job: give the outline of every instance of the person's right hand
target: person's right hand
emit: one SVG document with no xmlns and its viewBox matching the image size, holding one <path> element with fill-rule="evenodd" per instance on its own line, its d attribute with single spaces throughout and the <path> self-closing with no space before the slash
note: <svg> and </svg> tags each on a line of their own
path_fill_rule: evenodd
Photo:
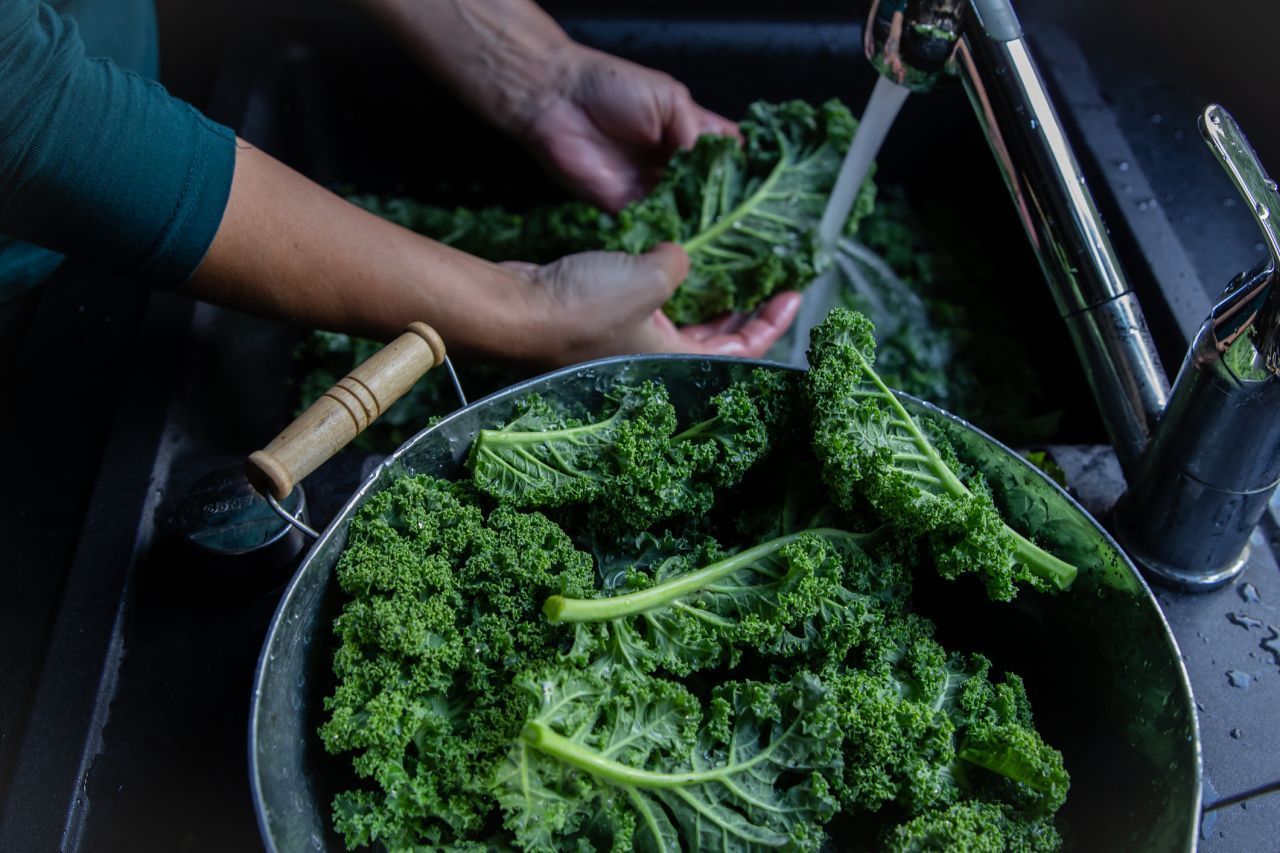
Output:
<svg viewBox="0 0 1280 853">
<path fill-rule="evenodd" d="M 749 317 L 730 314 L 700 325 L 677 328 L 660 308 L 688 273 L 688 255 L 676 244 L 665 243 L 640 256 L 617 252 L 588 252 L 566 257 L 545 266 L 509 262 L 503 265 L 537 287 L 544 330 L 538 360 L 551 364 L 567 364 L 607 355 L 657 352 L 728 355 L 760 358 L 791 324 L 801 300 L 797 292 L 778 293 Z"/>
</svg>

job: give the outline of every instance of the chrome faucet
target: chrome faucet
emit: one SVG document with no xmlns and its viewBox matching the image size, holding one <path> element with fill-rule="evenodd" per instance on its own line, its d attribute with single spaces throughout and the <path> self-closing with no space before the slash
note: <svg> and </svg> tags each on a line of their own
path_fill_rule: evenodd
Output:
<svg viewBox="0 0 1280 853">
<path fill-rule="evenodd" d="M 1114 517 L 1117 537 L 1138 563 L 1159 577 L 1188 589 L 1213 589 L 1229 581 L 1245 567 L 1248 541 L 1280 482 L 1280 289 L 1274 286 L 1280 259 L 1280 240 L 1275 219 L 1280 215 L 1280 195 L 1235 121 L 1218 105 L 1209 105 L 1198 121 L 1205 139 L 1231 177 L 1262 232 L 1270 257 L 1232 280 L 1193 341 L 1175 383 L 1172 399 Z"/>
<path fill-rule="evenodd" d="M 1139 305 L 1127 281 L 1079 165 L 1068 142 L 1009 0 L 874 0 L 866 32 L 866 53 L 879 72 L 911 89 L 927 89 L 948 73 L 961 78 L 1071 337 L 1130 488 L 1117 510 L 1116 529 L 1122 543 L 1149 574 L 1187 589 L 1209 589 L 1225 583 L 1244 567 L 1248 540 L 1280 478 L 1280 330 L 1280 298 L 1269 300 L 1280 248 L 1270 210 L 1280 215 L 1280 197 L 1231 117 L 1218 106 L 1208 108 L 1201 126 L 1266 232 L 1273 260 L 1235 278 L 1192 346 L 1172 394 Z"/>
</svg>

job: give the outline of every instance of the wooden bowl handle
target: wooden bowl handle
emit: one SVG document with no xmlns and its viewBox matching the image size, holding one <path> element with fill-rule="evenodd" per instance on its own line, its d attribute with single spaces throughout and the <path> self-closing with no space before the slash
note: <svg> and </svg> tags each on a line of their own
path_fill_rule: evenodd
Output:
<svg viewBox="0 0 1280 853">
<path fill-rule="evenodd" d="M 251 484 L 261 493 L 283 500 L 296 484 L 334 455 L 365 429 L 429 370 L 443 363 L 445 348 L 440 336 L 426 323 L 414 322 L 402 334 L 340 380 L 270 442 L 267 447 L 250 455 L 246 464 L 246 474 Z"/>
</svg>

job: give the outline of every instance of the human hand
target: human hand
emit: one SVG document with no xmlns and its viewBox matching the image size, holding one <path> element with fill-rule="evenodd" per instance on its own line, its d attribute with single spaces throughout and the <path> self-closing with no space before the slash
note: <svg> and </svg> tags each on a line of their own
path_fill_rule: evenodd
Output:
<svg viewBox="0 0 1280 853">
<path fill-rule="evenodd" d="M 793 321 L 801 299 L 797 292 L 778 293 L 749 318 L 731 313 L 706 324 L 677 328 L 660 308 L 688 272 L 688 257 L 681 247 L 666 242 L 644 254 L 635 256 L 617 252 L 589 252 L 568 256 L 545 266 L 510 262 L 503 265 L 538 287 L 541 297 L 543 331 L 537 336 L 542 343 L 538 359 L 551 364 L 569 364 L 606 355 L 659 352 L 762 357 Z"/>
<path fill-rule="evenodd" d="M 655 184 L 676 148 L 691 148 L 699 135 L 710 133 L 739 136 L 736 124 L 696 104 L 685 86 L 667 74 L 591 49 L 575 45 L 562 54 L 562 68 L 553 91 L 524 128 L 524 135 L 533 152 L 556 178 L 595 204 L 613 212 L 645 194 Z"/>
</svg>

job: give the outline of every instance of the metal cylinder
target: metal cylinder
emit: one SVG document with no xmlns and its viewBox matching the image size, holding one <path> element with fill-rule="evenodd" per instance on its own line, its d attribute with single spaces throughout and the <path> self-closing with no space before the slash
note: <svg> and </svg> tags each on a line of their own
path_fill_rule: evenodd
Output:
<svg viewBox="0 0 1280 853">
<path fill-rule="evenodd" d="M 1268 262 L 1237 278 L 1198 334 L 1175 381 L 1171 402 L 1125 498 L 1116 510 L 1116 537 L 1149 574 L 1184 589 L 1205 590 L 1222 586 L 1242 570 L 1246 562 L 1248 541 L 1280 481 L 1280 377 L 1263 368 L 1243 376 L 1239 364 L 1250 365 L 1248 359 L 1238 359 L 1235 367 L 1227 354 L 1234 342 L 1252 352 L 1248 326 L 1237 325 L 1241 314 L 1258 317 L 1258 304 L 1273 285 L 1274 270 Z"/>
</svg>

